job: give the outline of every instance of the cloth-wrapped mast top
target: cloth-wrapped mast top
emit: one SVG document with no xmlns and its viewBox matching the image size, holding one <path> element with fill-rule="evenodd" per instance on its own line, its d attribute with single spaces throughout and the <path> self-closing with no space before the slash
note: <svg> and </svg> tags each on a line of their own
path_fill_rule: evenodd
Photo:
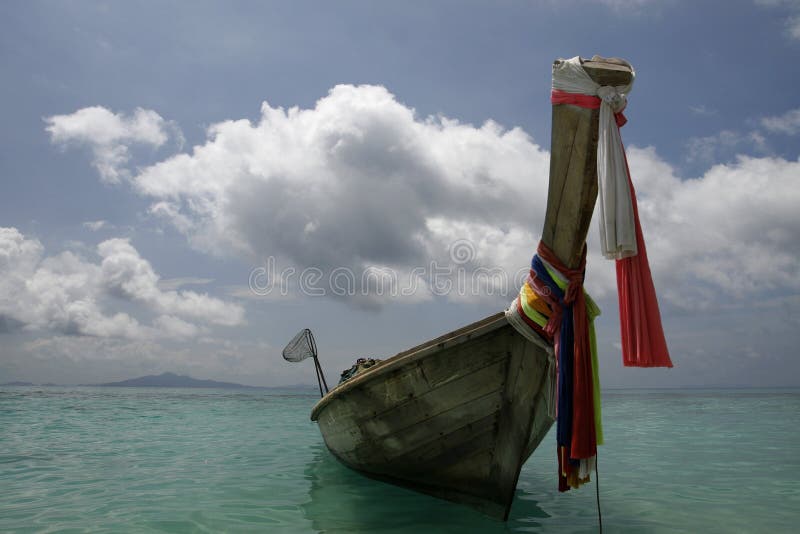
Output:
<svg viewBox="0 0 800 534">
<path fill-rule="evenodd" d="M 619 128 L 625 121 L 624 117 L 619 125 L 618 119 L 627 104 L 627 96 L 632 89 L 635 72 L 629 63 L 619 60 L 631 69 L 631 84 L 619 86 L 601 86 L 586 73 L 578 56 L 567 60 L 562 60 L 553 65 L 552 98 L 554 104 L 567 103 L 594 108 L 599 104 L 599 133 L 597 146 L 598 214 L 602 254 L 609 259 L 619 259 L 636 255 L 637 251 L 633 211 L 625 155 Z M 579 103 L 574 100 L 574 95 L 589 96 Z"/>
</svg>

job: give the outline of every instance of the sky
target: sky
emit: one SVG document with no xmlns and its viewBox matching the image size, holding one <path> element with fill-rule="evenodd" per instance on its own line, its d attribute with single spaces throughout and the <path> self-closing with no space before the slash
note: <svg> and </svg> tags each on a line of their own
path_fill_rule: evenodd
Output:
<svg viewBox="0 0 800 534">
<path fill-rule="evenodd" d="M 3 2 L 0 10 L 0 381 L 94 383 L 167 372 L 266 386 L 315 383 L 311 362 L 290 364 L 281 358 L 281 348 L 302 328 L 312 328 L 329 383 L 360 356 L 383 358 L 503 309 L 513 300 L 540 236 L 546 204 L 551 121 L 550 82 L 552 60 L 582 55 L 626 58 L 637 70 L 623 132 L 674 369 L 623 368 L 613 262 L 601 258 L 596 224 L 589 230 L 586 287 L 603 309 L 597 324 L 601 382 L 604 387 L 800 386 L 800 116 L 800 0 L 732 0 L 724 2 L 676 0 L 543 0 L 484 2 L 438 0 L 402 2 Z"/>
</svg>

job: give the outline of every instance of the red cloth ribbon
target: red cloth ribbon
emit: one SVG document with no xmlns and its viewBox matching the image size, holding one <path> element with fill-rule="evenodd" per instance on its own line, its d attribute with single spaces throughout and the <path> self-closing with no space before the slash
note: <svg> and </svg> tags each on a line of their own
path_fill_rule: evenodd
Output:
<svg viewBox="0 0 800 534">
<path fill-rule="evenodd" d="M 653 282 L 638 213 L 638 206 L 634 187 L 631 180 L 626 156 L 625 155 L 626 168 L 630 190 L 635 224 L 635 231 L 637 246 L 637 255 L 616 261 L 616 270 L 620 313 L 621 341 L 624 366 L 647 367 L 673 367 L 664 335 L 656 293 Z"/>
<path fill-rule="evenodd" d="M 668 351 L 661 321 L 657 298 L 653 282 L 640 223 L 635 192 L 630 175 L 626 156 L 626 167 L 634 217 L 637 246 L 637 255 L 616 261 L 616 268 L 619 302 L 623 362 L 624 366 L 649 367 L 673 367 Z M 602 100 L 596 96 L 553 90 L 551 94 L 552 105 L 568 104 L 590 109 L 599 109 Z M 622 126 L 628 121 L 620 110 L 615 116 L 618 127 Z M 576 321 L 576 343 L 578 338 Z"/>
<path fill-rule="evenodd" d="M 602 101 L 600 97 L 596 96 L 574 93 L 558 90 L 551 90 L 551 102 L 553 105 L 568 104 L 590 109 L 599 109 Z M 622 111 L 615 113 L 615 121 L 618 127 L 622 127 L 627 123 L 627 119 Z"/>
</svg>

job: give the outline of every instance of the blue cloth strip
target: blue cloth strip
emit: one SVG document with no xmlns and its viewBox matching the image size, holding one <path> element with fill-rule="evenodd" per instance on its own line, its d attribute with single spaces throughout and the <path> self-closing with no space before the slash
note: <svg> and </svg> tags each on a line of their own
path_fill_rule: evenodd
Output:
<svg viewBox="0 0 800 534">
<path fill-rule="evenodd" d="M 532 270 L 536 277 L 550 289 L 553 296 L 557 297 L 562 310 L 561 324 L 559 334 L 558 369 L 558 383 L 557 445 L 567 448 L 568 454 L 571 442 L 573 402 L 573 373 L 574 331 L 572 305 L 564 305 L 564 292 L 552 278 L 538 255 L 534 255 L 531 264 Z M 571 458 L 569 463 L 575 463 Z"/>
</svg>

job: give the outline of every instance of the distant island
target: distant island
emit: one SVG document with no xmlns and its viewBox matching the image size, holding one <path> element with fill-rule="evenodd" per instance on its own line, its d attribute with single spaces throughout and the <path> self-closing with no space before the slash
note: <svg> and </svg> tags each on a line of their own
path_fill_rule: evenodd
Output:
<svg viewBox="0 0 800 534">
<path fill-rule="evenodd" d="M 96 384 L 85 384 L 89 386 L 108 387 L 160 387 L 183 388 L 215 388 L 238 389 L 258 389 L 255 387 L 234 383 L 209 380 L 200 380 L 187 376 L 166 372 L 159 375 L 151 375 L 115 382 Z"/>
</svg>

